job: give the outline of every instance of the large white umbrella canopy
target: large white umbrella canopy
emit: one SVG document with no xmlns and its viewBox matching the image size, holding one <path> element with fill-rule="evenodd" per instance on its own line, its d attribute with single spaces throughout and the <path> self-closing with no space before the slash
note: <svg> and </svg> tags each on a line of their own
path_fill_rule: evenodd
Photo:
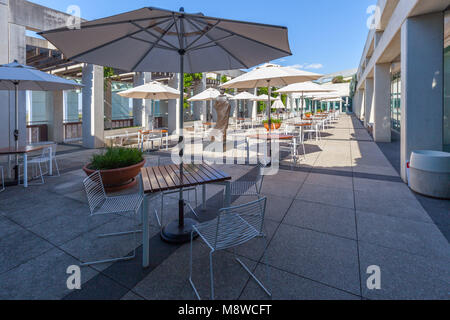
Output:
<svg viewBox="0 0 450 320">
<path fill-rule="evenodd" d="M 217 99 L 218 96 L 220 96 L 220 91 L 214 88 L 208 88 L 202 92 L 188 99 L 188 101 L 192 102 L 195 101 L 211 101 Z M 229 94 L 225 93 L 226 96 L 231 99 L 233 96 Z"/>
<path fill-rule="evenodd" d="M 276 100 L 271 107 L 273 109 L 277 109 L 277 110 L 281 109 L 285 109 L 286 108 L 282 101 L 280 100 Z"/>
<path fill-rule="evenodd" d="M 268 95 L 264 94 L 257 96 L 257 98 L 251 100 L 258 101 L 268 101 L 269 97 Z M 280 100 L 282 99 L 278 96 L 279 97 L 270 97 L 271 101 Z"/>
<path fill-rule="evenodd" d="M 128 98 L 140 99 L 165 100 L 178 99 L 180 95 L 179 91 L 173 88 L 156 81 L 152 81 L 152 82 L 133 88 L 118 93 L 118 95 Z"/>
<path fill-rule="evenodd" d="M 310 81 L 307 82 L 297 83 L 296 83 L 289 85 L 277 90 L 276 92 L 279 93 L 300 93 L 319 92 L 329 92 L 334 90 L 327 87 L 322 86 Z"/>
<path fill-rule="evenodd" d="M 323 92 L 328 92 L 333 91 L 332 89 L 322 86 L 310 81 L 306 81 L 308 82 L 296 83 L 292 84 L 282 88 L 276 91 L 276 92 L 281 93 L 300 93 L 301 95 L 302 106 L 301 109 L 301 113 L 303 113 L 303 106 L 305 95 L 303 94 L 314 92 L 318 93 Z"/>
<path fill-rule="evenodd" d="M 203 14 L 186 14 L 183 8 L 178 12 L 148 7 L 105 18 L 82 23 L 80 28 L 76 29 L 61 28 L 39 33 L 64 53 L 67 58 L 75 61 L 113 67 L 123 70 L 147 72 L 157 71 L 164 72 L 180 72 L 179 128 L 180 134 L 180 159 L 184 156 L 183 117 L 183 109 L 184 73 L 195 73 L 218 70 L 247 69 L 264 62 L 291 55 L 286 27 L 266 25 L 204 16 Z M 185 225 L 184 212 L 183 188 L 180 188 L 179 223 L 169 225 L 161 232 L 164 239 L 171 242 L 189 242 L 192 227 L 197 221 L 189 220 Z M 183 177 L 183 162 L 180 166 L 180 177 Z"/>
<path fill-rule="evenodd" d="M 18 108 L 19 90 L 51 91 L 66 90 L 70 90 L 78 88 L 83 86 L 74 81 L 55 76 L 38 70 L 32 67 L 20 64 L 16 60 L 9 64 L 0 65 L 0 90 L 15 91 L 15 131 L 14 129 L 15 147 L 19 148 L 19 112 Z M 16 176 L 17 174 L 17 169 L 18 159 L 16 156 Z"/>
<path fill-rule="evenodd" d="M 273 64 L 265 64 L 254 69 L 249 72 L 244 74 L 225 83 L 220 87 L 227 88 L 251 88 L 266 87 L 269 85 L 272 87 L 283 87 L 293 83 L 301 82 L 319 79 L 323 75 L 288 67 L 284 67 Z"/>
<path fill-rule="evenodd" d="M 83 86 L 74 81 L 66 79 L 40 71 L 32 67 L 21 64 L 16 61 L 8 64 L 0 65 L 0 90 L 9 90 L 13 91 L 17 89 L 20 90 L 45 91 L 72 90 Z"/>
<path fill-rule="evenodd" d="M 248 92 L 242 92 L 238 94 L 231 98 L 233 100 L 257 100 L 258 98 L 258 97 Z"/>
</svg>

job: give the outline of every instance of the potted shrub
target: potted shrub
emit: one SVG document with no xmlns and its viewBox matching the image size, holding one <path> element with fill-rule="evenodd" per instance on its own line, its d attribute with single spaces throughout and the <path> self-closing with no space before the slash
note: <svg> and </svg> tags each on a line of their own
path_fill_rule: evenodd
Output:
<svg viewBox="0 0 450 320">
<path fill-rule="evenodd" d="M 100 171 L 106 192 L 112 192 L 122 190 L 134 186 L 137 182 L 135 178 L 139 173 L 145 162 L 142 152 L 138 149 L 116 147 L 108 148 L 105 153 L 93 155 L 89 164 L 85 165 L 83 169 L 88 176 L 96 171 Z"/>
<path fill-rule="evenodd" d="M 274 130 L 279 129 L 281 127 L 282 121 L 279 119 L 271 119 L 271 129 Z M 267 131 L 269 131 L 269 129 L 268 120 L 264 120 L 263 123 L 263 124 Z"/>
</svg>

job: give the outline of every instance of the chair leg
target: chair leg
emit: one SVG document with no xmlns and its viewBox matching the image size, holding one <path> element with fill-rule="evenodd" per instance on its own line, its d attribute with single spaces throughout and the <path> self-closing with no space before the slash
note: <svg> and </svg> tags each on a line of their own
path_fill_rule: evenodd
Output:
<svg viewBox="0 0 450 320">
<path fill-rule="evenodd" d="M 131 255 L 123 257 L 118 258 L 114 258 L 101 260 L 88 262 L 80 264 L 81 267 L 99 264 L 114 262 L 130 260 L 134 259 L 136 256 L 136 249 L 138 245 L 138 241 L 137 234 L 143 231 L 135 230 L 137 231 L 124 232 L 106 235 L 100 235 L 100 237 L 106 237 L 110 236 L 119 235 L 133 234 L 134 236 L 134 241 L 133 252 Z M 137 218 L 139 210 L 135 213 L 135 227 L 137 228 L 139 223 L 139 219 Z"/>
<path fill-rule="evenodd" d="M 210 277 L 211 295 L 211 300 L 215 300 L 214 291 L 214 281 L 213 264 L 212 255 L 214 251 L 211 251 L 209 257 L 210 255 Z"/>
<path fill-rule="evenodd" d="M 196 295 L 198 300 L 201 300 L 200 296 L 194 284 L 192 279 L 193 265 L 193 238 L 194 232 L 191 232 L 190 252 L 190 264 L 189 281 Z"/>
<path fill-rule="evenodd" d="M 250 269 L 238 258 L 236 254 L 235 255 L 235 259 L 244 269 L 257 283 L 265 292 L 270 298 L 272 295 L 271 293 L 262 283 Z M 263 237 L 265 242 L 264 245 L 264 251 L 263 255 L 266 256 L 265 253 L 267 246 L 267 239 L 265 235 Z M 268 268 L 266 271 L 268 277 Z M 266 266 L 268 267 L 267 260 L 266 262 Z M 267 258 L 268 257 L 264 258 L 267 259 Z"/>
</svg>

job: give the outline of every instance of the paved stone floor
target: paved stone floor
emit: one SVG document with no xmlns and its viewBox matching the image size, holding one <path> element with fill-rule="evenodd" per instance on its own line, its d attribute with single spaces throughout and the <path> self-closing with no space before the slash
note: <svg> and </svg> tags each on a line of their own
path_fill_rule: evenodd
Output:
<svg viewBox="0 0 450 320">
<path fill-rule="evenodd" d="M 449 202 L 439 202 L 439 221 L 432 219 L 416 196 L 400 179 L 397 172 L 357 119 L 342 115 L 324 134 L 322 142 L 307 142 L 307 158 L 294 167 L 286 159 L 277 175 L 265 177 L 262 192 L 268 199 L 266 216 L 267 248 L 260 238 L 239 248 L 236 253 L 273 290 L 273 299 L 449 299 L 450 251 L 449 243 L 436 224 L 449 227 Z M 90 218 L 82 183 L 85 174 L 79 169 L 95 151 L 78 148 L 65 148 L 57 155 L 62 171 L 61 177 L 48 177 L 44 186 L 10 187 L 0 195 L 0 299 L 195 299 L 188 282 L 189 262 L 189 245 L 173 246 L 161 242 L 155 219 L 151 217 L 150 268 L 141 268 L 141 237 L 138 238 L 137 256 L 134 260 L 82 268 L 82 290 L 71 291 L 66 288 L 66 267 L 93 259 L 125 255 L 137 247 L 132 236 L 105 239 L 97 238 L 96 234 L 122 230 L 129 221 L 116 217 Z M 267 299 L 266 295 L 234 260 L 232 252 L 227 251 L 214 254 L 216 299 Z M 198 239 L 194 244 L 194 279 L 203 298 L 209 298 L 208 249 Z M 223 186 L 209 186 L 207 192 L 207 211 L 201 211 L 200 221 L 212 219 L 222 204 Z M 220 165 L 216 167 L 243 181 L 256 173 L 255 167 L 242 165 Z M 381 290 L 367 289 L 367 268 L 373 264 L 381 268 Z M 165 197 L 165 222 L 177 216 L 177 197 Z M 160 153 L 162 163 L 171 162 L 168 154 Z M 153 155 L 148 157 L 148 165 L 156 165 L 157 158 Z M 253 199 L 233 198 L 236 205 Z M 151 207 L 159 208 L 160 199 L 151 202 Z"/>
</svg>

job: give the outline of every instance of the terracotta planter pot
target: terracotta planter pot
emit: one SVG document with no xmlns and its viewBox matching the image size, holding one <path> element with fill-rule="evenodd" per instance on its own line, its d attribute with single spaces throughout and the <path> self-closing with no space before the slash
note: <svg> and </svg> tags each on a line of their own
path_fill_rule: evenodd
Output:
<svg viewBox="0 0 450 320">
<path fill-rule="evenodd" d="M 108 170 L 100 170 L 100 171 L 105 189 L 105 191 L 110 192 L 114 192 L 126 189 L 134 186 L 138 181 L 134 178 L 140 173 L 140 169 L 145 165 L 145 159 L 143 161 L 135 165 L 123 168 L 114 169 Z M 89 169 L 90 164 L 83 167 L 83 170 L 88 176 L 95 172 L 95 170 Z"/>
<path fill-rule="evenodd" d="M 272 130 L 280 129 L 279 128 L 281 127 L 281 123 L 273 123 L 271 124 Z M 268 123 L 264 123 L 264 127 L 265 127 L 267 131 L 269 131 L 269 127 Z"/>
</svg>

